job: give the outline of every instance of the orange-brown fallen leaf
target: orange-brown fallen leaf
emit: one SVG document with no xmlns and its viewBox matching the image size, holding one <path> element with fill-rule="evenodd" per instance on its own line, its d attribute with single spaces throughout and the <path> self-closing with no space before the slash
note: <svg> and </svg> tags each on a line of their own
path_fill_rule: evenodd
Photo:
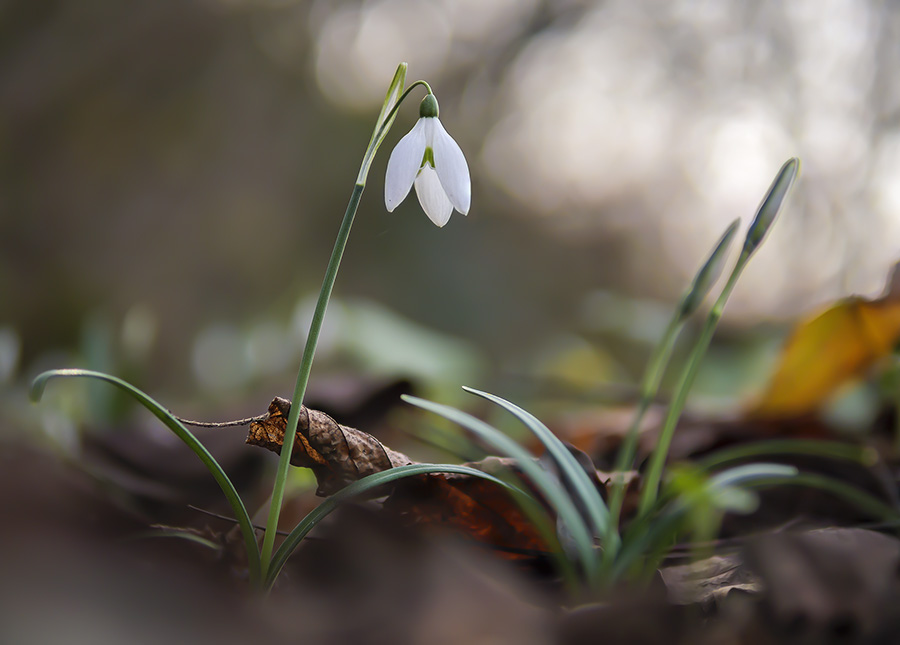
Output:
<svg viewBox="0 0 900 645">
<path fill-rule="evenodd" d="M 748 411 L 748 416 L 755 418 L 774 418 L 797 417 L 814 411 L 841 386 L 859 375 L 881 358 L 890 353 L 900 338 L 900 290 L 896 269 L 891 287 L 886 295 L 877 300 L 868 300 L 858 297 L 848 298 L 801 322 L 794 328 L 781 355 L 776 371 L 764 392 Z"/>
</svg>

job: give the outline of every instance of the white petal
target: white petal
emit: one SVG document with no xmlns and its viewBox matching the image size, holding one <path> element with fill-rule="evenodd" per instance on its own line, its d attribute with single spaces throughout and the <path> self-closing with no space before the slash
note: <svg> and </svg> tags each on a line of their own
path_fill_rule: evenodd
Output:
<svg viewBox="0 0 900 645">
<path fill-rule="evenodd" d="M 422 162 L 426 146 L 425 126 L 424 119 L 419 119 L 411 131 L 400 140 L 391 153 L 387 166 L 385 181 L 385 204 L 387 209 L 390 213 L 405 199 L 413 185 Z"/>
<path fill-rule="evenodd" d="M 438 119 L 434 118 L 433 132 L 430 144 L 433 150 L 434 156 L 435 169 L 448 198 L 457 211 L 465 215 L 469 210 L 471 202 L 471 182 L 468 166 L 464 155 L 458 144 L 446 131 Z"/>
<path fill-rule="evenodd" d="M 445 193 L 437 175 L 430 165 L 426 164 L 422 169 L 415 181 L 416 191 L 420 204 L 426 214 L 437 226 L 442 227 L 448 222 L 453 210 L 453 206 Z"/>
</svg>

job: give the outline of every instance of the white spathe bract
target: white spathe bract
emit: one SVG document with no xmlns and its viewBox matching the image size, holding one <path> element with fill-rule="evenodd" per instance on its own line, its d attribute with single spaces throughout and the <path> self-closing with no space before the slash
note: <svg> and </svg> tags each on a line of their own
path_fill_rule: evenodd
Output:
<svg viewBox="0 0 900 645">
<path fill-rule="evenodd" d="M 421 206 L 427 215 L 437 226 L 442 227 L 447 223 L 454 208 L 465 216 L 469 211 L 471 200 L 471 182 L 467 162 L 458 144 L 446 131 L 437 117 L 421 117 L 408 134 L 404 136 L 393 150 L 387 165 L 385 184 L 385 206 L 391 213 L 407 196 L 414 185 Z"/>
</svg>

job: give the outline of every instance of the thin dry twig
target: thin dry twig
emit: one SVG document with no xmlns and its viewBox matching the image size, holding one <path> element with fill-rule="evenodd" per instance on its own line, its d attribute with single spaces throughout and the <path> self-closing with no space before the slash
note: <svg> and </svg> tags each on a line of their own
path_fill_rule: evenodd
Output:
<svg viewBox="0 0 900 645">
<path fill-rule="evenodd" d="M 174 417 L 183 424 L 198 427 L 215 428 L 230 427 L 248 425 L 252 423 L 261 421 L 267 417 L 268 413 L 265 414 L 238 420 L 223 422 L 205 422 L 190 420 L 183 418 L 173 414 Z"/>
</svg>

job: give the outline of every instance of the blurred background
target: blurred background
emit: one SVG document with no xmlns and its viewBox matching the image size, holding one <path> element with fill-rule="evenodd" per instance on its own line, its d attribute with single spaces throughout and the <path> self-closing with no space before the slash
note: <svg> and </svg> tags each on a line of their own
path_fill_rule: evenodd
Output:
<svg viewBox="0 0 900 645">
<path fill-rule="evenodd" d="M 240 560 L 224 551 L 189 550 L 193 543 L 157 539 L 122 543 L 150 528 L 184 527 L 227 547 L 228 519 L 212 520 L 200 510 L 231 513 L 201 461 L 153 417 L 110 388 L 81 379 L 51 384 L 41 404 L 31 405 L 27 387 L 38 372 L 61 367 L 85 367 L 120 375 L 184 417 L 214 422 L 262 414 L 273 396 L 291 396 L 311 312 L 381 101 L 400 61 L 409 62 L 408 80 L 427 79 L 440 99 L 442 121 L 468 157 L 473 182 L 472 210 L 438 229 L 426 218 L 413 197 L 389 214 L 383 204 L 383 175 L 390 148 L 415 124 L 420 90 L 402 109 L 372 169 L 326 320 L 306 401 L 418 460 L 447 461 L 403 432 L 450 441 L 439 423 L 411 411 L 398 400 L 402 391 L 474 410 L 505 429 L 522 430 L 510 417 L 461 392 L 461 384 L 509 397 L 571 440 L 600 437 L 592 456 L 612 454 L 604 439 L 627 428 L 634 385 L 671 314 L 677 298 L 733 218 L 742 218 L 744 230 L 775 174 L 789 156 L 802 158 L 801 174 L 787 207 L 737 287 L 690 398 L 691 412 L 733 413 L 765 383 L 791 321 L 850 293 L 876 297 L 900 254 L 900 4 L 873 0 L 0 0 L 0 621 L 14 642 L 244 641 L 282 627 L 273 619 L 260 619 L 261 604 L 232 596 L 243 588 Z M 378 551 L 368 532 L 346 531 L 374 549 L 358 575 L 359 552 L 337 571 L 355 571 L 345 583 L 365 590 L 329 613 L 317 601 L 278 606 L 285 641 L 326 619 L 375 625 L 360 609 L 393 601 L 391 578 L 418 581 L 429 570 L 410 556 L 418 550 Z M 274 454 L 243 445 L 244 429 L 196 431 L 237 487 L 257 521 L 264 521 Z M 463 579 L 459 596 L 505 629 L 524 625 L 520 643 L 539 633 L 516 604 L 507 615 Z M 317 503 L 310 471 L 294 468 L 282 527 L 294 526 Z M 682 364 L 698 322 L 686 329 L 672 367 Z M 458 580 L 458 563 L 434 580 Z"/>
<path fill-rule="evenodd" d="M 315 295 L 384 92 L 399 61 L 409 62 L 409 81 L 427 79 L 440 99 L 442 122 L 466 152 L 473 179 L 472 211 L 438 230 L 410 198 L 392 214 L 383 206 L 383 173 L 389 150 L 417 118 L 418 97 L 406 104 L 373 167 L 338 281 L 312 381 L 337 373 L 369 378 L 407 377 L 431 391 L 456 392 L 462 383 L 511 393 L 514 387 L 584 389 L 636 379 L 677 298 L 731 219 L 749 220 L 780 165 L 791 155 L 802 158 L 802 172 L 789 206 L 730 301 L 717 352 L 745 358 L 743 374 L 759 373 L 760 338 L 802 313 L 849 293 L 878 294 L 900 252 L 900 82 L 900 7 L 872 0 L 718 1 L 437 0 L 159 0 L 154 2 L 5 0 L 0 9 L 0 378 L 20 399 L 29 378 L 42 369 L 75 365 L 111 371 L 189 412 L 221 418 L 236 407 L 259 414 L 272 396 L 290 394 Z M 730 394 L 740 389 L 712 378 Z"/>
</svg>

